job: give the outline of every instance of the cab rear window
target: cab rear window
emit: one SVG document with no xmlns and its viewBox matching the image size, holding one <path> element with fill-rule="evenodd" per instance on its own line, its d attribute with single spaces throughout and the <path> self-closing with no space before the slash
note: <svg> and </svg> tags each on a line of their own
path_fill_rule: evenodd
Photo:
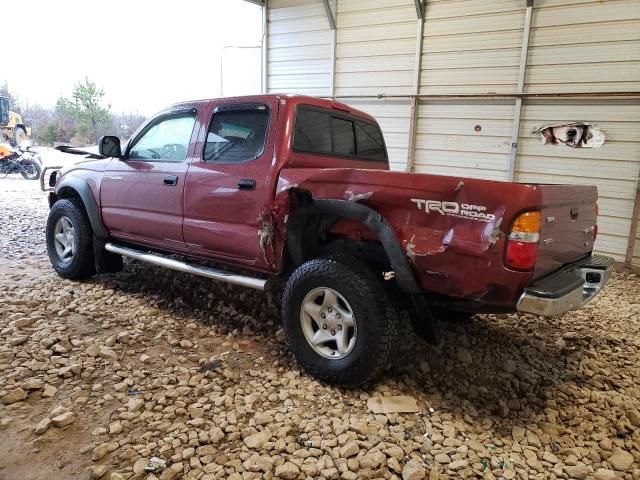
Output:
<svg viewBox="0 0 640 480">
<path fill-rule="evenodd" d="M 387 161 L 387 156 L 383 136 L 377 125 L 349 116 L 338 114 L 315 108 L 300 106 L 296 112 L 293 146 L 295 151 L 338 156 L 357 160 L 380 161 Z"/>
</svg>

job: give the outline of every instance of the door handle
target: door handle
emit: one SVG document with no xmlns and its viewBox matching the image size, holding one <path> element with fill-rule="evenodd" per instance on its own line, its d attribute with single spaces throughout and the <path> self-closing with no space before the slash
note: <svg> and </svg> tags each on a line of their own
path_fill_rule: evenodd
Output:
<svg viewBox="0 0 640 480">
<path fill-rule="evenodd" d="M 240 179 L 238 183 L 238 188 L 241 190 L 254 190 L 256 185 L 256 181 L 253 179 Z"/>
<path fill-rule="evenodd" d="M 173 186 L 177 185 L 178 180 L 178 176 L 173 175 L 169 175 L 169 176 L 164 177 L 164 184 Z"/>
</svg>

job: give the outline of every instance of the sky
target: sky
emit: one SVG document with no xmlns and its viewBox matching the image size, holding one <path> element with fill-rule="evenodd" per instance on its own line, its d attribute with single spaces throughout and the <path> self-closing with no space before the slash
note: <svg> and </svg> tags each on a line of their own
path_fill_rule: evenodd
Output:
<svg viewBox="0 0 640 480">
<path fill-rule="evenodd" d="M 69 96 L 75 83 L 86 76 L 105 90 L 105 104 L 110 104 L 114 113 L 139 113 L 147 116 L 174 102 L 192 99 L 258 93 L 261 87 L 260 49 L 239 47 L 259 47 L 262 39 L 261 7 L 242 0 L 111 0 L 107 2 L 80 0 L 29 0 L 28 9 L 10 21 L 2 21 L 2 38 L 17 39 L 0 65 L 0 83 L 7 82 L 11 92 L 19 97 L 21 102 L 51 107 L 60 96 Z"/>
</svg>

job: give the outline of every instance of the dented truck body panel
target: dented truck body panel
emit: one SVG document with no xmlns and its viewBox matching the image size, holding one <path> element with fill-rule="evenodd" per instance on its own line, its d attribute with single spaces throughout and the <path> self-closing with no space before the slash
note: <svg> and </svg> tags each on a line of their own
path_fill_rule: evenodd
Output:
<svg viewBox="0 0 640 480">
<path fill-rule="evenodd" d="M 285 194 L 292 184 L 301 190 L 309 191 L 315 199 L 339 198 L 348 200 L 361 195 L 367 196 L 361 202 L 379 212 L 392 226 L 423 290 L 498 305 L 513 305 L 522 290 L 532 279 L 532 272 L 517 272 L 506 268 L 503 262 L 504 248 L 504 230 L 519 212 L 539 205 L 541 200 L 540 187 L 518 184 L 512 184 L 465 178 L 395 172 L 346 169 L 286 169 L 282 171 L 277 195 Z"/>
<path fill-rule="evenodd" d="M 305 243 L 318 242 L 319 238 L 305 238 L 302 226 L 309 216 L 325 217 L 320 230 L 332 237 L 365 244 L 380 244 L 394 270 L 393 275 L 402 289 L 412 294 L 429 293 L 482 305 L 514 310 L 526 286 L 566 265 L 588 256 L 592 250 L 595 231 L 597 190 L 593 187 L 509 183 L 459 177 L 391 172 L 387 161 L 374 161 L 331 154 L 314 154 L 295 150 L 293 145 L 297 108 L 302 105 L 377 125 L 374 119 L 365 113 L 330 100 L 294 95 L 261 95 L 257 96 L 208 100 L 183 104 L 197 109 L 197 122 L 178 184 L 184 191 L 177 209 L 183 211 L 180 241 L 162 241 L 164 231 L 146 232 L 146 238 L 156 238 L 152 243 L 141 237 L 136 241 L 117 229 L 108 205 L 99 205 L 102 174 L 113 189 L 122 188 L 135 210 L 136 192 L 130 189 L 125 191 L 119 178 L 104 169 L 128 160 L 100 160 L 101 168 L 82 171 L 81 176 L 91 185 L 110 236 L 159 250 L 251 269 L 264 275 L 286 271 L 305 259 L 302 250 Z M 253 159 L 237 163 L 207 163 L 202 159 L 213 117 L 220 108 L 243 104 L 268 106 L 269 116 L 263 151 Z M 542 221 L 537 260 L 533 269 L 519 271 L 509 268 L 504 260 L 509 232 L 514 221 L 522 212 L 541 211 Z M 136 227 L 153 230 L 155 225 L 137 222 Z M 252 189 L 241 188 L 241 182 L 254 181 Z M 61 183 L 71 172 L 60 176 Z M 159 183 L 154 188 L 169 188 Z"/>
<path fill-rule="evenodd" d="M 351 169 L 287 169 L 282 170 L 277 195 L 284 193 L 293 185 L 298 189 L 309 191 L 314 198 L 339 198 L 347 200 L 357 199 L 377 211 L 392 224 L 396 234 L 409 259 L 423 290 L 484 303 L 504 306 L 513 305 L 527 284 L 591 252 L 593 245 L 593 226 L 596 220 L 595 207 L 597 192 L 596 187 L 506 183 L 479 179 L 408 173 Z M 539 259 L 533 271 L 523 272 L 509 269 L 504 263 L 505 240 L 511 224 L 517 215 L 525 211 L 542 210 L 544 224 L 541 233 L 543 239 L 554 238 L 554 242 L 539 245 Z M 571 209 L 578 207 L 577 219 L 571 220 Z M 554 223 L 544 221 L 551 216 L 558 218 Z"/>
</svg>

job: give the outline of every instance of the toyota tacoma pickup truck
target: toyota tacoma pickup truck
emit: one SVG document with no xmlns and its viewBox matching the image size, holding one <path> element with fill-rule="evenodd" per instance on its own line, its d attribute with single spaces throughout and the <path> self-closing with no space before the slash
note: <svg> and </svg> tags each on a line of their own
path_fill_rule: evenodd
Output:
<svg viewBox="0 0 640 480">
<path fill-rule="evenodd" d="M 283 283 L 282 320 L 288 344 L 299 364 L 319 379 L 335 384 L 356 385 L 370 381 L 387 367 L 406 339 L 407 326 L 433 341 L 437 334 L 437 320 L 454 312 L 525 312 L 548 317 L 580 308 L 601 290 L 614 266 L 611 258 L 591 254 L 597 234 L 597 189 L 592 186 L 509 183 L 468 178 L 390 171 L 385 141 L 377 122 L 368 114 L 335 101 L 296 95 L 264 95 L 185 102 L 171 107 L 150 119 L 122 146 L 117 136 L 102 137 L 98 153 L 48 177 L 50 210 L 46 228 L 48 254 L 54 270 L 63 277 L 77 280 L 122 269 L 122 256 L 255 289 Z"/>
</svg>

